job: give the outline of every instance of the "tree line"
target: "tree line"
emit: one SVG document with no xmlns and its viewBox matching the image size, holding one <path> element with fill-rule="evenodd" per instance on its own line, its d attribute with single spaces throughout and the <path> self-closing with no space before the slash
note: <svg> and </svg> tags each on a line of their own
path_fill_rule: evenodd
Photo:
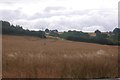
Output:
<svg viewBox="0 0 120 80">
<path fill-rule="evenodd" d="M 33 31 L 35 30 L 31 31 L 27 29 L 26 30 L 21 27 L 23 26 L 17 25 L 15 26 L 10 24 L 10 23 L 6 21 L 2 21 L 2 34 L 15 35 L 24 35 L 31 36 L 35 36 L 43 38 L 47 37 L 45 36 L 45 32 L 43 31 L 38 30 L 40 31 Z"/>
<path fill-rule="evenodd" d="M 113 31 L 109 32 L 102 32 L 99 30 L 97 30 L 94 32 L 95 36 L 92 36 L 88 33 L 83 32 L 81 31 L 77 31 L 73 30 L 73 31 L 70 30 L 66 32 L 64 32 L 60 34 L 58 30 L 57 29 L 53 30 L 46 29 L 45 31 L 40 31 L 42 30 L 36 31 L 31 31 L 27 29 L 23 29 L 22 26 L 18 25 L 14 26 L 16 25 L 11 25 L 10 23 L 6 21 L 2 21 L 2 34 L 15 35 L 23 35 L 32 36 L 36 36 L 42 38 L 46 38 L 46 35 L 50 36 L 59 37 L 67 40 L 76 41 L 84 42 L 95 43 L 101 44 L 114 45 L 120 45 L 120 28 L 115 28 Z"/>
<path fill-rule="evenodd" d="M 97 30 L 94 32 L 95 36 L 91 36 L 89 33 L 85 33 L 81 31 L 71 31 L 65 32 L 62 34 L 60 34 L 60 37 L 68 40 L 77 41 L 83 42 L 96 43 L 102 44 L 113 45 L 120 45 L 120 28 L 115 28 L 112 32 L 108 32 L 104 33 L 106 32 L 102 32 L 98 30 Z"/>
<path fill-rule="evenodd" d="M 60 35 L 58 31 L 58 33 L 56 32 L 51 32 L 53 33 L 49 32 L 49 29 L 47 29 L 44 31 L 48 33 L 48 31 L 50 36 L 59 37 L 67 40 L 76 41 L 84 42 L 93 43 L 103 44 L 112 45 L 120 45 L 120 28 L 115 28 L 113 31 L 109 32 L 101 32 L 100 30 L 96 30 L 93 34 L 95 34 L 95 36 L 92 36 L 88 33 L 83 32 L 81 31 L 77 31 L 73 30 L 73 31 L 70 30 L 66 32 L 64 32 L 61 34 Z"/>
</svg>

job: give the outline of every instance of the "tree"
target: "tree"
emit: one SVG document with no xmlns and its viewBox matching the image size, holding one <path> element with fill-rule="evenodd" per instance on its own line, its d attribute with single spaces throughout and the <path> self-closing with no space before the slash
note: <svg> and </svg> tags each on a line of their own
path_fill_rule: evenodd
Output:
<svg viewBox="0 0 120 80">
<path fill-rule="evenodd" d="M 27 29 L 28 30 L 23 29 L 22 26 L 18 25 L 14 26 L 15 25 L 10 25 L 10 23 L 6 21 L 2 21 L 2 34 L 16 35 L 24 35 L 35 36 L 43 38 L 47 37 L 45 36 L 45 32 L 43 31 L 31 31 Z"/>
<path fill-rule="evenodd" d="M 113 31 L 113 36 L 111 36 L 115 39 L 113 40 L 118 40 L 119 42 L 120 38 L 120 28 L 115 28 Z"/>
<path fill-rule="evenodd" d="M 115 28 L 113 31 L 114 34 L 120 34 L 120 28 Z"/>
<path fill-rule="evenodd" d="M 45 29 L 45 32 L 48 33 L 51 31 L 49 29 Z"/>
<path fill-rule="evenodd" d="M 96 35 L 100 35 L 101 33 L 101 31 L 97 30 L 95 31 Z"/>
<path fill-rule="evenodd" d="M 54 33 L 58 33 L 58 30 L 53 30 L 50 32 Z"/>
</svg>

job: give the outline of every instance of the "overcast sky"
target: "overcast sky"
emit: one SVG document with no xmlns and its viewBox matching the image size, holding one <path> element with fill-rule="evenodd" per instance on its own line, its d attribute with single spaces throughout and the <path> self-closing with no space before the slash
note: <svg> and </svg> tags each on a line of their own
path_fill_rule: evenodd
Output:
<svg viewBox="0 0 120 80">
<path fill-rule="evenodd" d="M 97 29 L 101 30 L 102 31 L 110 31 L 114 29 L 114 28 L 118 26 L 118 1 L 120 0 L 0 0 L 0 20 L 4 20 L 9 21 L 13 24 L 18 24 L 22 26 L 26 29 L 32 29 L 36 30 L 49 28 L 47 29 L 57 29 L 60 31 L 72 30 L 87 31 L 89 32 L 94 31 Z"/>
</svg>

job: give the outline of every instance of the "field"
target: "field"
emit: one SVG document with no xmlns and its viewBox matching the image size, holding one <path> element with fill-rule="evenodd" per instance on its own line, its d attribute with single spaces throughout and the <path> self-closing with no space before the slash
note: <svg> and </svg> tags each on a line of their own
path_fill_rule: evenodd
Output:
<svg viewBox="0 0 120 80">
<path fill-rule="evenodd" d="M 18 78 L 104 78 L 106 77 L 113 78 L 118 76 L 118 46 L 113 46 L 94 44 L 90 43 L 76 42 L 64 40 L 57 39 L 53 38 L 43 39 L 35 37 L 21 36 L 17 36 L 3 35 L 2 39 L 3 41 L 3 54 L 2 52 L 3 60 L 3 78 L 13 78 L 11 77 Z"/>
</svg>

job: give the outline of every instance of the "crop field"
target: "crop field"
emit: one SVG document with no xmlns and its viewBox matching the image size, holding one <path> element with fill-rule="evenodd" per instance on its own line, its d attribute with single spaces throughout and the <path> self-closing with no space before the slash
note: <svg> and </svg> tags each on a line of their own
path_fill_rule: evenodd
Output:
<svg viewBox="0 0 120 80">
<path fill-rule="evenodd" d="M 113 78 L 118 76 L 118 46 L 102 45 L 89 43 L 77 42 L 64 40 L 52 38 L 42 39 L 37 37 L 23 36 L 17 36 L 3 35 L 2 40 L 2 64 L 3 78 Z"/>
</svg>

